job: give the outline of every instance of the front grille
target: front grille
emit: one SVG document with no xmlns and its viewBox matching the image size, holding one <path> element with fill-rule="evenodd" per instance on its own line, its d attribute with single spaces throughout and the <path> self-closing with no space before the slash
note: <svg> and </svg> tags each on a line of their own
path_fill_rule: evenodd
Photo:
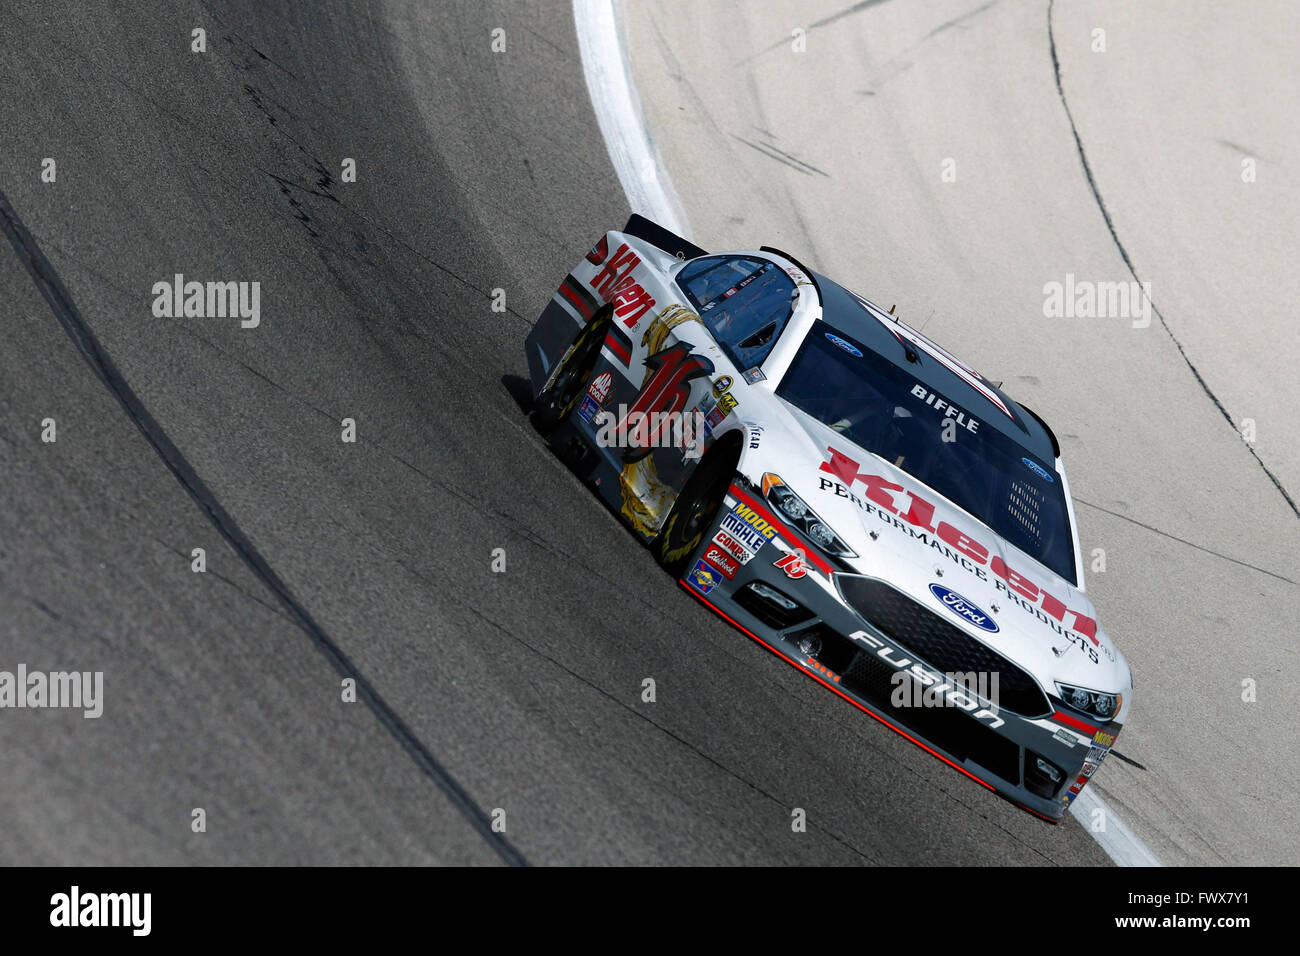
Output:
<svg viewBox="0 0 1300 956">
<path fill-rule="evenodd" d="M 983 643 L 932 611 L 881 581 L 860 576 L 838 575 L 837 579 L 845 600 L 874 627 L 932 669 L 945 674 L 974 672 L 998 676 L 998 706 L 1025 717 L 1035 718 L 1050 715 L 1052 709 L 1043 691 L 1029 674 Z"/>
<path fill-rule="evenodd" d="M 970 760 L 1014 785 L 1020 784 L 1020 747 L 957 707 L 919 707 L 906 705 L 913 697 L 904 695 L 901 705 L 895 703 L 896 674 L 901 672 L 877 656 L 820 623 L 791 637 L 796 643 L 805 634 L 816 634 L 822 646 L 815 659 L 840 676 L 839 687 L 865 700 L 902 728 L 918 734 L 959 762 Z"/>
</svg>

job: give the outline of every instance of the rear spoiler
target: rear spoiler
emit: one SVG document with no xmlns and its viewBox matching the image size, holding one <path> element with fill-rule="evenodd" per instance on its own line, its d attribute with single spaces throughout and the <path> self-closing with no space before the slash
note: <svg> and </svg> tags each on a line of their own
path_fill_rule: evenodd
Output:
<svg viewBox="0 0 1300 956">
<path fill-rule="evenodd" d="M 706 251 L 656 223 L 634 212 L 629 218 L 623 232 L 645 241 L 667 253 L 681 259 L 691 259 L 701 256 L 708 255 Z"/>
<path fill-rule="evenodd" d="M 1015 404 L 1041 425 L 1049 438 L 1053 452 L 1058 460 L 1061 456 L 1061 450 L 1059 442 L 1054 432 L 1044 419 L 1031 409 L 1017 402 Z"/>
</svg>

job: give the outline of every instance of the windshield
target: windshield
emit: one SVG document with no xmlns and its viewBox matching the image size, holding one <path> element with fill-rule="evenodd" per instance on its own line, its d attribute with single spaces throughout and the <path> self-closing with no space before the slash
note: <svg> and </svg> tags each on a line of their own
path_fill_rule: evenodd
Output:
<svg viewBox="0 0 1300 956">
<path fill-rule="evenodd" d="M 797 289 L 793 281 L 772 262 L 756 258 L 737 256 L 721 256 L 695 260 L 682 269 L 676 279 L 718 342 L 739 369 L 747 370 L 761 364 L 774 345 L 791 313 Z"/>
<path fill-rule="evenodd" d="M 1072 538 L 1061 481 L 1052 464 L 1040 460 L 1008 436 L 989 426 L 901 368 L 822 322 L 815 323 L 776 393 L 781 398 L 924 483 L 989 526 L 995 533 L 1073 584 L 1076 580 Z"/>
</svg>

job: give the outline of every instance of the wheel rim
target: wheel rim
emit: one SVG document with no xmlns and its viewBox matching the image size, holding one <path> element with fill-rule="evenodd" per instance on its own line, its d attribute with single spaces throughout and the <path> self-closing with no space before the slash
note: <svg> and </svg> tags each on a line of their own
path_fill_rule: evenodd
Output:
<svg viewBox="0 0 1300 956">
<path fill-rule="evenodd" d="M 576 404 L 580 396 L 583 372 L 592 351 L 592 343 L 601 341 L 592 336 L 594 322 L 583 329 L 577 340 L 568 352 L 561 360 L 561 368 L 543 398 L 545 404 L 549 406 L 555 419 L 561 421 L 566 418 Z"/>
<path fill-rule="evenodd" d="M 705 532 L 723 503 L 725 493 L 720 474 L 710 473 L 700 477 L 704 479 L 698 491 L 693 490 L 685 501 L 678 501 L 684 506 L 680 515 L 675 515 L 665 533 L 664 547 L 662 553 L 665 560 L 672 562 L 685 560 L 699 545 Z"/>
</svg>

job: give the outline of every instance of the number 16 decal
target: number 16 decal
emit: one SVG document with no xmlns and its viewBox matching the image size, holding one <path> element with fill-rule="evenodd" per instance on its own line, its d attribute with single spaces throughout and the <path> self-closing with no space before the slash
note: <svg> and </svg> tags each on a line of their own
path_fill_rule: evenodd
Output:
<svg viewBox="0 0 1300 956">
<path fill-rule="evenodd" d="M 683 412 L 689 400 L 692 380 L 712 374 L 714 367 L 709 359 L 691 353 L 691 345 L 679 341 L 646 359 L 647 377 L 638 396 L 615 429 L 625 448 L 624 461 L 630 463 L 646 457 L 677 414 Z"/>
</svg>

